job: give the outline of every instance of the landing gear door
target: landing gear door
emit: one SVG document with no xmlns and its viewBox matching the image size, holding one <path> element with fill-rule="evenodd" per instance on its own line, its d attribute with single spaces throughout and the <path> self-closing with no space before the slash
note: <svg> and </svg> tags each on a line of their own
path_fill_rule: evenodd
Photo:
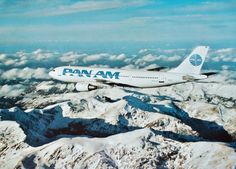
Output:
<svg viewBox="0 0 236 169">
<path fill-rule="evenodd" d="M 158 84 L 164 84 L 165 82 L 165 78 L 162 76 L 160 77 L 158 82 L 160 83 Z"/>
</svg>

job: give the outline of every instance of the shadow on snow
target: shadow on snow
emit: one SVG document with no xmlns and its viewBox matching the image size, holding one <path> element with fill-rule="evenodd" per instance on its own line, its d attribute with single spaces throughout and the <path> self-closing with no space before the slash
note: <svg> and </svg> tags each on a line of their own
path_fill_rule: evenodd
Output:
<svg viewBox="0 0 236 169">
<path fill-rule="evenodd" d="M 208 121 L 195 118 L 189 117 L 188 113 L 181 109 L 172 102 L 171 101 L 171 106 L 166 105 L 154 104 L 145 103 L 141 100 L 138 98 L 131 96 L 126 96 L 122 99 L 124 99 L 127 101 L 129 105 L 144 111 L 156 113 L 159 113 L 171 116 L 176 118 L 180 120 L 185 124 L 191 127 L 191 128 L 199 133 L 199 136 L 210 141 L 219 141 L 228 142 L 232 141 L 232 137 L 231 136 L 223 127 L 224 126 L 219 125 L 215 122 Z"/>
</svg>

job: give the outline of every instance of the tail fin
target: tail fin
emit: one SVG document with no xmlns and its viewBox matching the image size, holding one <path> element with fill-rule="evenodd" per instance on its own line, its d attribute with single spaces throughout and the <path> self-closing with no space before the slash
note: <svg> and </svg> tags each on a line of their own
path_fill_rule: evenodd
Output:
<svg viewBox="0 0 236 169">
<path fill-rule="evenodd" d="M 199 46 L 195 48 L 190 55 L 186 58 L 185 59 L 179 66 L 169 71 L 169 72 L 176 73 L 193 74 L 200 74 L 201 69 L 207 55 L 209 48 L 208 46 Z"/>
</svg>

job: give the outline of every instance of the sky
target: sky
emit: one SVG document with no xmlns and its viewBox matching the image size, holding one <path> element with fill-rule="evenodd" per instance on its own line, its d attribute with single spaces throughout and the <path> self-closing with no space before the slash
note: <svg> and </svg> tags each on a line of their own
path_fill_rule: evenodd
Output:
<svg viewBox="0 0 236 169">
<path fill-rule="evenodd" d="M 64 0 L 0 0 L 0 51 L 15 48 L 20 49 L 29 46 L 37 48 L 43 46 L 48 48 L 57 46 L 61 48 L 68 48 L 72 49 L 78 47 L 74 44 L 80 44 L 80 47 L 88 49 L 93 48 L 98 48 L 106 46 L 110 49 L 127 49 L 135 46 L 139 48 L 144 47 L 192 47 L 203 44 L 218 47 L 236 47 L 236 0 L 230 0 L 225 1 L 221 0 L 190 0 L 186 1 L 182 0 L 132 0 L 128 1 L 124 0 L 108 0 L 86 1 Z"/>
<path fill-rule="evenodd" d="M 236 74 L 229 71 L 236 71 L 236 0 L 213 0 L 209 1 L 201 0 L 128 0 L 108 0 L 86 1 L 64 0 L 0 0 L 0 96 L 19 96 L 26 91 L 28 86 L 32 86 L 36 82 L 49 80 L 48 71 L 54 67 L 69 65 L 80 66 L 105 67 L 128 69 L 147 69 L 160 67 L 164 66 L 168 69 L 175 67 L 198 45 L 206 45 L 210 46 L 210 51 L 206 61 L 203 66 L 204 71 L 218 71 L 229 72 L 230 76 Z"/>
</svg>

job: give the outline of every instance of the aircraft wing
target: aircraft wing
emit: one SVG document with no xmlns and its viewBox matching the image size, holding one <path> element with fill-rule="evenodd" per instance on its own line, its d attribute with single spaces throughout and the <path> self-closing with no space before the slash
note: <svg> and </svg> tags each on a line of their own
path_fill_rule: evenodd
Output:
<svg viewBox="0 0 236 169">
<path fill-rule="evenodd" d="M 137 86 L 133 86 L 121 83 L 116 83 L 109 80 L 99 79 L 94 80 L 96 81 L 96 83 L 102 84 L 107 86 L 107 85 L 111 86 L 115 86 L 130 87 L 135 87 Z"/>
<path fill-rule="evenodd" d="M 158 71 L 168 68 L 166 67 L 156 67 L 158 68 L 147 69 L 147 71 Z"/>
<path fill-rule="evenodd" d="M 100 79 L 99 79 L 94 80 L 98 83 L 108 84 L 115 83 L 110 81 L 109 80 L 101 79 Z"/>
</svg>

